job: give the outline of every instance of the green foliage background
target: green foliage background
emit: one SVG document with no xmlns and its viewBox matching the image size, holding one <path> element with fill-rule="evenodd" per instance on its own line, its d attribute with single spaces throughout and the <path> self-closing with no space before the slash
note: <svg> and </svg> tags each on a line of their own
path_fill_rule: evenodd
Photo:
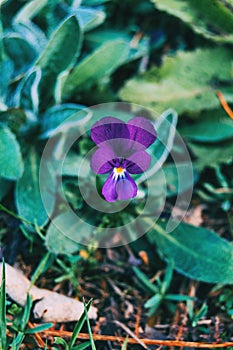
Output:
<svg viewBox="0 0 233 350">
<path fill-rule="evenodd" d="M 36 1 L 1 0 L 0 85 L 0 198 L 6 206 L 17 212 L 24 221 L 24 228 L 29 236 L 39 229 L 49 231 L 44 246 L 53 253 L 71 255 L 80 247 L 61 236 L 61 245 L 52 243 L 59 234 L 53 226 L 47 226 L 49 219 L 41 201 L 39 185 L 39 164 L 44 145 L 59 124 L 83 109 L 98 103 L 122 101 L 136 103 L 152 109 L 158 114 L 169 108 L 175 109 L 179 115 L 178 130 L 185 140 L 192 156 L 196 179 L 203 178 L 203 184 L 196 186 L 198 198 L 207 202 L 218 203 L 219 207 L 230 213 L 233 195 L 232 164 L 233 142 L 233 123 L 222 109 L 215 91 L 221 91 L 228 103 L 233 103 L 233 90 L 232 86 L 233 0 L 151 0 L 103 1 L 99 0 L 67 1 L 50 0 Z M 164 258 L 174 260 L 175 268 L 189 277 L 215 283 L 233 283 L 232 272 L 232 245 L 212 231 L 184 224 L 169 236 L 165 234 L 161 225 L 150 232 L 149 241 L 156 244 L 156 249 Z M 84 141 L 68 161 L 65 186 L 66 195 L 74 209 L 88 213 L 79 193 L 75 194 L 76 184 L 72 177 L 75 171 L 74 164 L 88 149 L 88 144 Z M 56 205 L 56 178 L 51 168 L 48 195 L 51 215 Z M 170 185 L 174 185 L 175 190 L 170 192 L 171 198 L 178 193 L 176 170 L 168 163 L 164 167 Z M 99 225 L 108 225 L 108 219 L 97 218 Z M 208 168 L 213 177 L 213 181 L 204 176 Z M 62 220 L 64 214 L 61 207 L 56 220 Z M 66 131 L 74 127 L 67 122 Z M 191 186 L 187 179 L 184 189 Z M 65 230 L 70 224 L 64 219 Z M 155 196 L 159 192 L 155 185 Z M 124 218 L 114 218 L 122 222 Z M 208 251 L 208 255 L 204 256 L 204 251 Z M 217 261 L 218 269 L 214 269 Z"/>
</svg>

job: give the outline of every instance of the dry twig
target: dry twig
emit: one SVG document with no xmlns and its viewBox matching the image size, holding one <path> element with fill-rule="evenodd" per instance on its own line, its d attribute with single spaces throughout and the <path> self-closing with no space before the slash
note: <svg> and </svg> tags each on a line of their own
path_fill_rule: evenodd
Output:
<svg viewBox="0 0 233 350">
<path fill-rule="evenodd" d="M 154 345 L 174 347 L 181 347 L 198 348 L 209 349 L 224 348 L 233 347 L 233 342 L 215 343 L 190 342 L 175 340 L 164 340 L 148 339 L 140 338 L 140 341 L 145 345 Z M 98 341 L 119 342 L 123 342 L 127 339 L 124 337 L 105 335 L 93 334 L 94 341 Z M 57 331 L 52 331 L 48 330 L 43 332 L 44 337 L 54 336 L 65 337 L 69 338 L 72 336 L 72 332 L 64 331 L 63 332 Z M 79 333 L 78 338 L 76 339 L 83 340 L 90 340 L 89 334 L 83 333 Z M 127 338 L 128 344 L 138 344 L 138 340 L 133 338 Z"/>
</svg>

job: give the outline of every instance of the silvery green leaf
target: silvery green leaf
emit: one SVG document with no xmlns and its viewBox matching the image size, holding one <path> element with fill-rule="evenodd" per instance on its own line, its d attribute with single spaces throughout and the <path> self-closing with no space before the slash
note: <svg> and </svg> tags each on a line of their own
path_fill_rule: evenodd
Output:
<svg viewBox="0 0 233 350">
<path fill-rule="evenodd" d="M 90 8 L 84 7 L 80 7 L 76 10 L 71 12 L 76 15 L 80 23 L 81 28 L 85 31 L 88 31 L 98 26 L 103 23 L 106 17 L 106 16 L 105 12 L 99 9 Z"/>
<path fill-rule="evenodd" d="M 46 170 L 40 169 L 40 158 L 37 152 L 35 147 L 31 147 L 28 152 L 25 158 L 25 164 L 24 171 L 22 177 L 18 181 L 16 187 L 16 205 L 20 216 L 33 224 L 36 222 L 39 226 L 44 226 L 47 222 L 54 208 L 55 201 L 56 179 L 52 168 L 50 168 L 48 164 L 44 162 L 42 166 L 46 166 Z M 41 191 L 43 191 L 47 205 L 45 211 L 45 208 L 41 198 Z M 46 178 L 43 178 L 43 174 L 46 174 Z M 41 178 L 39 175 L 39 171 L 41 171 Z"/>
<path fill-rule="evenodd" d="M 176 131 L 176 127 L 178 118 L 176 111 L 172 110 L 173 109 L 168 109 L 159 116 L 155 122 L 153 122 L 157 134 L 157 138 L 154 144 L 149 148 L 150 152 L 154 155 L 156 160 L 152 166 L 137 180 L 137 184 L 142 183 L 145 179 L 150 177 L 156 173 L 162 166 L 166 160 L 172 148 Z"/>
<path fill-rule="evenodd" d="M 21 8 L 20 9 L 14 18 L 15 23 L 21 23 L 27 21 L 28 21 L 37 15 L 46 4 L 47 4 L 48 0 L 39 0 L 41 1 L 36 0 L 32 0 L 28 2 Z"/>
<path fill-rule="evenodd" d="M 2 177 L 11 180 L 15 180 L 19 178 L 22 174 L 23 170 L 23 162 L 19 144 L 15 136 L 10 129 L 2 124 L 0 124 L 0 177 Z"/>
<path fill-rule="evenodd" d="M 41 70 L 39 67 L 35 67 L 27 73 L 19 84 L 15 98 L 15 104 L 25 109 L 26 110 L 30 110 L 36 114 L 38 113 L 39 102 L 39 98 L 38 89 L 41 77 Z"/>
<path fill-rule="evenodd" d="M 70 16 L 62 22 L 62 23 L 53 34 L 48 43 L 46 47 L 37 61 L 35 65 L 40 67 L 42 71 L 42 77 L 40 87 L 40 91 L 41 101 L 43 101 L 43 105 L 46 106 L 53 100 L 54 96 L 54 91 L 56 83 L 56 80 L 59 74 L 69 68 L 77 57 L 81 45 L 82 39 L 82 32 L 78 21 L 75 16 Z"/>
</svg>

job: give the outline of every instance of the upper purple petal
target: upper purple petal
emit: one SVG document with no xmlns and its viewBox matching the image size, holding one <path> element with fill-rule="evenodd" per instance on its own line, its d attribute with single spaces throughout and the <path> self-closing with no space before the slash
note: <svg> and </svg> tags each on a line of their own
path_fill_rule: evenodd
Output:
<svg viewBox="0 0 233 350">
<path fill-rule="evenodd" d="M 156 141 L 156 133 L 155 129 L 153 125 L 150 121 L 143 117 L 133 117 L 127 124 L 127 125 L 130 135 L 130 139 L 135 141 L 135 145 L 133 145 L 133 148 L 135 148 L 139 151 L 139 146 L 140 144 L 144 146 L 144 148 L 147 148 Z"/>
<path fill-rule="evenodd" d="M 93 126 L 91 130 L 91 137 L 94 142 L 98 145 L 106 141 L 118 138 L 128 139 L 130 138 L 130 134 L 126 124 L 121 120 L 117 118 L 111 117 L 105 117 L 100 120 L 96 122 Z"/>
<path fill-rule="evenodd" d="M 113 160 L 117 157 L 111 147 L 109 147 L 105 142 L 105 146 L 101 147 L 96 150 L 92 156 L 91 161 L 91 169 L 97 174 L 102 174 L 107 173 L 111 171 L 115 165 L 114 166 Z"/>
<path fill-rule="evenodd" d="M 125 160 L 123 165 L 127 170 L 129 173 L 134 174 L 139 174 L 145 171 L 149 168 L 151 160 L 151 158 L 149 154 L 147 152 L 143 151 L 138 151 L 134 153 Z"/>
</svg>

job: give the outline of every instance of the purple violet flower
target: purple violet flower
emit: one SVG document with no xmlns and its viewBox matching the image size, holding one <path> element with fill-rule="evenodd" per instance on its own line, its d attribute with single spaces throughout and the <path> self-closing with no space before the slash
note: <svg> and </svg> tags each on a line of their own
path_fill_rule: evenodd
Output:
<svg viewBox="0 0 233 350">
<path fill-rule="evenodd" d="M 149 168 L 151 157 L 145 150 L 156 141 L 156 132 L 151 122 L 143 117 L 135 117 L 129 120 L 127 124 L 118 118 L 110 117 L 104 117 L 93 125 L 91 132 L 91 137 L 98 147 L 91 159 L 91 169 L 97 174 L 101 174 L 110 173 L 102 189 L 102 194 L 108 202 L 113 202 L 117 200 L 125 200 L 133 198 L 137 195 L 137 185 L 129 174 L 138 174 L 142 173 Z"/>
</svg>

